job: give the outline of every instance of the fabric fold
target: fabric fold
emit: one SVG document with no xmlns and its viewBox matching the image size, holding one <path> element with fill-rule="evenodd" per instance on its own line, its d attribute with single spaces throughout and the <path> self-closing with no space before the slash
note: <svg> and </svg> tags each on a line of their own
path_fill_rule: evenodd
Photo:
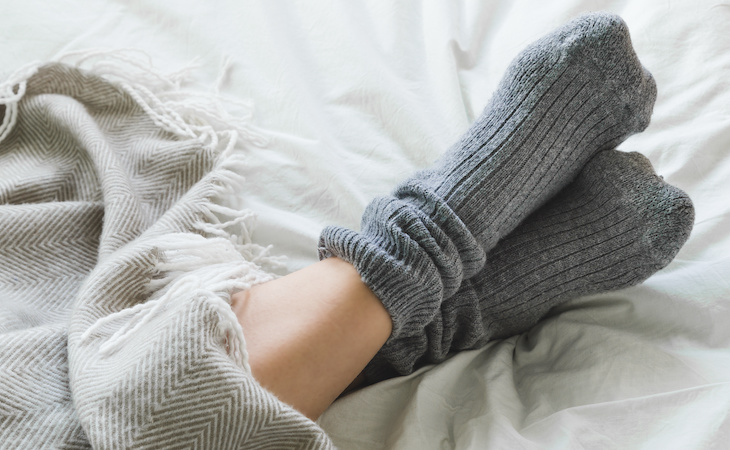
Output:
<svg viewBox="0 0 730 450">
<path fill-rule="evenodd" d="M 29 78 L 11 77 L 12 88 L 1 90 L 6 108 L 0 145 L 0 256 L 4 263 L 0 269 L 0 391 L 9 393 L 0 397 L 0 448 L 238 448 L 265 444 L 284 448 L 326 448 L 332 446 L 321 428 L 261 387 L 250 374 L 242 331 L 229 305 L 231 293 L 274 278 L 262 267 L 275 262 L 250 239 L 252 212 L 231 210 L 216 203 L 220 193 L 241 186 L 236 170 L 244 163 L 240 147 L 250 143 L 251 129 L 226 127 L 225 115 L 180 99 L 179 85 L 173 82 L 139 83 L 141 78 L 105 61 L 95 73 L 57 62 L 25 70 Z M 164 96 L 175 93 L 175 102 Z"/>
</svg>

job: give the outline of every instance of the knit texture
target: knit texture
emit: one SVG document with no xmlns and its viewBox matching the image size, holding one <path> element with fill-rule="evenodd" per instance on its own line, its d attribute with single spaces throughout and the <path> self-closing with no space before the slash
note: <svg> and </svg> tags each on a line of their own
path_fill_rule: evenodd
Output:
<svg viewBox="0 0 730 450">
<path fill-rule="evenodd" d="M 338 256 L 352 263 L 389 312 L 393 322 L 392 339 L 422 334 L 425 326 L 432 321 L 442 301 L 456 293 L 463 281 L 477 274 L 485 264 L 487 252 L 531 213 L 570 182 L 589 159 L 598 151 L 610 148 L 648 125 L 656 94 L 653 78 L 641 65 L 632 47 L 627 27 L 618 16 L 599 13 L 580 17 L 532 44 L 516 57 L 482 114 L 464 135 L 433 167 L 416 174 L 399 185 L 391 196 L 376 199 L 365 209 L 360 232 L 337 227 L 326 227 L 320 237 L 320 257 Z"/>
<path fill-rule="evenodd" d="M 217 205 L 212 199 L 240 181 L 232 171 L 242 161 L 231 150 L 247 131 L 219 127 L 212 116 L 186 109 L 178 94 L 169 105 L 153 94 L 168 88 L 117 82 L 58 63 L 33 68 L 11 82 L 0 101 L 6 105 L 0 145 L 0 449 L 81 448 L 212 448 L 331 448 L 331 442 L 317 425 L 272 395 L 255 382 L 248 364 L 242 332 L 228 302 L 230 292 L 272 279 L 262 267 L 267 258 L 262 248 L 250 243 L 247 228 L 238 226 L 247 215 Z"/>
<path fill-rule="evenodd" d="M 457 293 L 443 302 L 437 315 L 421 335 L 387 342 L 367 368 L 368 379 L 372 382 L 396 375 L 410 373 L 419 365 L 443 361 L 450 352 L 481 347 L 489 340 L 523 333 L 533 326 L 554 306 L 572 298 L 629 287 L 642 282 L 671 261 L 688 238 L 694 221 L 694 207 L 685 192 L 666 183 L 655 174 L 649 161 L 639 153 L 627 153 L 611 150 L 598 153 L 580 173 L 576 180 L 529 217 L 489 253 L 485 267 L 475 276 L 464 282 Z"/>
</svg>

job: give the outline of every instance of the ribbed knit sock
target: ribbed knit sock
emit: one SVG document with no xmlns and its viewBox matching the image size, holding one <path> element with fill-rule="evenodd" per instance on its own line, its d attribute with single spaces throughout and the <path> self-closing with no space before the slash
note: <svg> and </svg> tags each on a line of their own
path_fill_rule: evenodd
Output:
<svg viewBox="0 0 730 450">
<path fill-rule="evenodd" d="M 371 382 L 412 371 L 421 364 L 440 362 L 451 352 L 483 346 L 489 340 L 514 335 L 528 330 L 555 305 L 576 297 L 637 285 L 670 262 L 690 235 L 695 212 L 689 197 L 681 190 L 666 183 L 655 174 L 647 158 L 639 154 L 611 150 L 600 152 L 590 161 L 572 183 L 522 223 L 488 254 L 487 263 L 478 274 L 464 282 L 456 294 L 442 302 L 438 313 L 421 334 L 389 340 L 365 371 Z"/>
<path fill-rule="evenodd" d="M 360 232 L 337 227 L 327 227 L 320 236 L 320 258 L 337 256 L 353 264 L 364 281 L 383 303 L 393 319 L 393 338 L 420 334 L 438 311 L 442 300 L 455 294 L 462 282 L 481 270 L 489 250 L 532 212 L 570 182 L 589 159 L 601 149 L 611 148 L 648 125 L 656 93 L 653 78 L 641 65 L 632 48 L 627 27 L 618 16 L 599 13 L 580 17 L 529 46 L 513 62 L 485 110 L 463 137 L 431 168 L 416 174 L 397 187 L 392 196 L 377 198 L 365 209 Z"/>
</svg>

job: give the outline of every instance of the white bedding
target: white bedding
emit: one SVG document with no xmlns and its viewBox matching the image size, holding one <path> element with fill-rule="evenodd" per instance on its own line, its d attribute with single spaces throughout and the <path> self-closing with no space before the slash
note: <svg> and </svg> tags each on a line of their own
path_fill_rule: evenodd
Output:
<svg viewBox="0 0 730 450">
<path fill-rule="evenodd" d="M 316 261 L 317 234 L 326 223 L 357 227 L 361 212 L 371 197 L 386 192 L 407 173 L 426 165 L 455 140 L 481 110 L 510 60 L 524 45 L 583 11 L 602 9 L 619 13 L 628 22 L 639 57 L 654 75 L 660 90 L 651 126 L 619 147 L 645 153 L 665 179 L 687 191 L 696 204 L 696 224 L 691 238 L 672 264 L 636 288 L 573 301 L 556 309 L 529 333 L 458 355 L 443 364 L 375 385 L 339 400 L 319 421 L 342 449 L 612 448 L 681 449 L 728 448 L 730 437 L 730 177 L 730 2 L 705 0 L 407 1 L 226 1 L 0 0 L 0 70 L 9 72 L 33 60 L 48 60 L 66 52 L 91 48 L 142 49 L 162 72 L 178 71 L 197 58 L 194 82 L 201 88 L 215 88 L 228 98 L 252 101 L 255 106 L 253 121 L 269 142 L 264 148 L 248 148 L 247 189 L 225 201 L 254 209 L 259 215 L 256 242 L 273 245 L 273 254 L 286 255 L 288 272 Z"/>
</svg>

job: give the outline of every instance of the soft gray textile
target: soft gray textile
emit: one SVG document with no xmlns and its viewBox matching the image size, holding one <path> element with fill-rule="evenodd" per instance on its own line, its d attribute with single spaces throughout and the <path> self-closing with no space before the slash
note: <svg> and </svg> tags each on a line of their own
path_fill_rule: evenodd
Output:
<svg viewBox="0 0 730 450">
<path fill-rule="evenodd" d="M 210 200 L 236 179 L 230 169 L 241 161 L 229 152 L 221 153 L 236 136 L 199 121 L 190 124 L 156 100 L 149 90 L 116 82 L 60 64 L 44 65 L 12 89 L 18 98 L 6 98 L 4 129 L 9 130 L 0 146 L 0 449 L 65 448 L 327 448 L 332 445 L 318 426 L 264 390 L 251 376 L 241 330 L 227 302 L 229 293 L 272 278 L 252 261 L 264 258 L 260 248 L 227 231 L 238 222 Z"/>
<path fill-rule="evenodd" d="M 412 350 L 440 346 L 445 332 L 435 327 L 426 328 L 438 313 L 441 302 L 455 294 L 463 282 L 477 274 L 485 264 L 487 252 L 529 215 L 571 181 L 590 158 L 599 151 L 611 148 L 648 125 L 656 94 L 654 80 L 642 66 L 633 49 L 626 24 L 616 15 L 596 12 L 574 20 L 532 44 L 515 58 L 494 95 L 482 114 L 457 144 L 450 148 L 434 166 L 408 179 L 395 189 L 393 196 L 375 199 L 364 212 L 360 233 L 340 227 L 327 227 L 320 236 L 321 257 L 338 256 L 352 263 L 388 310 L 393 320 L 391 341 L 410 342 Z M 401 367 L 403 373 L 411 372 L 410 357 Z"/>
<path fill-rule="evenodd" d="M 591 159 L 573 182 L 529 217 L 489 252 L 486 265 L 478 274 L 464 282 L 457 293 L 442 303 L 438 314 L 428 326 L 430 334 L 442 335 L 442 340 L 426 347 L 426 341 L 410 340 L 390 340 L 368 367 L 368 379 L 373 382 L 411 370 L 418 364 L 442 362 L 451 352 L 483 347 L 489 340 L 512 336 L 529 330 L 554 306 L 577 297 L 611 291 L 639 284 L 670 263 L 688 238 L 694 222 L 694 208 L 687 194 L 656 175 L 648 159 L 640 154 L 610 150 L 599 153 Z"/>
</svg>

